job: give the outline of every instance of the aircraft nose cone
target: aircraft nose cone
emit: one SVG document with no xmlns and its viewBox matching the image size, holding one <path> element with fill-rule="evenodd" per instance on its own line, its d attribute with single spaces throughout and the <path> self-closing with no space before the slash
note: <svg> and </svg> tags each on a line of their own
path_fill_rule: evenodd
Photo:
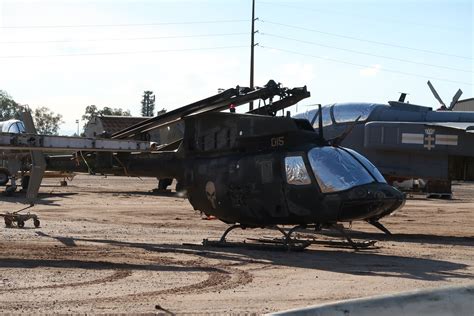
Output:
<svg viewBox="0 0 474 316">
<path fill-rule="evenodd" d="M 374 193 L 375 198 L 378 200 L 383 200 L 386 196 L 384 192 L 382 191 L 378 191 Z"/>
<path fill-rule="evenodd" d="M 376 218 L 378 219 L 390 214 L 403 206 L 405 202 L 405 195 L 396 189 L 386 184 L 376 183 L 378 184 L 371 184 L 355 188 L 351 190 L 347 193 L 347 197 L 343 200 L 340 211 L 338 220 L 341 221 L 366 220 Z"/>
</svg>

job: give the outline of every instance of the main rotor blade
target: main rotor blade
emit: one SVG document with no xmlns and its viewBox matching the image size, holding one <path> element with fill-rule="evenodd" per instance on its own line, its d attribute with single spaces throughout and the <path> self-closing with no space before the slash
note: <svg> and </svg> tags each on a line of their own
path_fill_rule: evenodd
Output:
<svg viewBox="0 0 474 316">
<path fill-rule="evenodd" d="M 162 115 L 157 116 L 131 126 L 112 135 L 113 139 L 122 138 L 126 138 L 132 135 L 135 135 L 143 132 L 150 128 L 153 128 L 161 124 L 168 124 L 179 120 L 183 117 L 210 105 L 218 104 L 233 97 L 238 96 L 239 90 L 235 88 L 231 88 L 211 97 L 190 104 L 172 111 L 167 112 Z"/>
<path fill-rule="evenodd" d="M 437 92 L 434 87 L 428 79 L 428 82 L 427 83 L 434 96 L 439 102 L 441 106 L 445 106 L 445 104 L 442 100 L 438 93 Z"/>
<path fill-rule="evenodd" d="M 252 89 L 239 87 L 226 90 L 221 93 L 206 99 L 198 101 L 180 108 L 176 109 L 132 126 L 116 133 L 111 136 L 115 139 L 121 139 L 131 137 L 179 121 L 185 117 L 212 111 L 221 111 L 228 108 L 231 104 L 236 107 L 258 99 L 266 99 L 281 94 L 283 89 L 271 79 L 264 87 Z"/>
<path fill-rule="evenodd" d="M 449 107 L 449 110 L 452 110 L 454 106 L 458 101 L 462 94 L 463 93 L 461 89 L 458 89 L 458 90 L 455 95 L 454 95 Z"/>
<path fill-rule="evenodd" d="M 265 106 L 260 107 L 248 112 L 248 113 L 253 114 L 266 115 L 270 115 L 274 116 L 277 112 L 293 105 L 306 98 L 310 97 L 310 92 L 308 91 L 306 86 L 299 88 L 294 88 L 285 92 L 286 95 L 279 100 Z"/>
</svg>

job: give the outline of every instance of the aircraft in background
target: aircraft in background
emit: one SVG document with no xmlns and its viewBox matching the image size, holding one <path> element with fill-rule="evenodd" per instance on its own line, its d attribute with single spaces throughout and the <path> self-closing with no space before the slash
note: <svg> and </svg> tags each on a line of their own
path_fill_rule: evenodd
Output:
<svg viewBox="0 0 474 316">
<path fill-rule="evenodd" d="M 0 186 L 6 186 L 9 181 L 11 181 L 11 185 L 7 187 L 6 192 L 11 193 L 16 190 L 16 176 L 22 169 L 26 164 L 30 156 L 29 152 L 20 151 L 16 150 L 2 150 L 0 153 Z M 26 132 L 25 127 L 22 121 L 14 119 L 9 120 L 0 122 L 0 132 L 5 133 L 9 133 L 18 134 Z M 25 182 L 27 187 L 26 181 Z"/>
<path fill-rule="evenodd" d="M 340 145 L 356 150 L 368 158 L 380 171 L 385 177 L 389 183 L 411 179 L 423 179 L 426 183 L 425 192 L 443 197 L 452 197 L 451 181 L 456 180 L 474 181 L 474 113 L 453 111 L 454 106 L 463 92 L 458 90 L 448 107 L 442 100 L 432 85 L 428 80 L 428 85 L 440 104 L 439 110 L 406 102 L 404 92 L 398 101 L 390 101 L 386 104 L 368 103 L 337 103 L 324 106 L 320 111 L 315 109 L 295 116 L 297 118 L 306 118 L 317 131 L 317 122 L 321 116 L 325 136 L 329 138 L 337 136 L 350 128 L 352 130 Z"/>
</svg>

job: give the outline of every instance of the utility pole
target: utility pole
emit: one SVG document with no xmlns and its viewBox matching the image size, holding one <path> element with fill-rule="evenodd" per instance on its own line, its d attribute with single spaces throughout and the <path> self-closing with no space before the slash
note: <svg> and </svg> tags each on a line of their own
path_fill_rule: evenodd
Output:
<svg viewBox="0 0 474 316">
<path fill-rule="evenodd" d="M 255 43 L 254 45 L 255 25 L 255 0 L 252 0 L 252 7 L 251 36 L 251 44 L 250 65 L 250 88 L 253 89 L 254 87 L 254 51 Z M 249 111 L 253 110 L 253 100 L 249 105 Z"/>
</svg>

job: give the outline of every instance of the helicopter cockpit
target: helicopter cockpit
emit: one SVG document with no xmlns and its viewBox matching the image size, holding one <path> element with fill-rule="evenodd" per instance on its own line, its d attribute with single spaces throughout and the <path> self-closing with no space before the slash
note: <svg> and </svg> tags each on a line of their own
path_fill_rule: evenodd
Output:
<svg viewBox="0 0 474 316">
<path fill-rule="evenodd" d="M 0 132 L 7 133 L 15 133 L 13 134 L 25 133 L 25 129 L 24 125 L 22 121 L 12 119 L 7 121 L 0 122 Z"/>
<path fill-rule="evenodd" d="M 359 153 L 347 148 L 326 146 L 324 147 L 316 147 L 308 151 L 307 156 L 311 170 L 320 188 L 322 193 L 331 193 L 343 191 L 356 186 L 377 182 L 382 183 L 386 183 L 385 179 L 373 164 Z M 312 182 L 304 162 L 303 156 L 290 156 L 285 158 L 286 179 L 288 184 L 295 185 L 306 185 Z"/>
<path fill-rule="evenodd" d="M 366 121 L 372 112 L 379 104 L 367 103 L 336 103 L 322 107 L 322 115 L 323 127 L 328 126 L 333 124 L 342 123 L 355 122 L 359 117 L 359 122 L 362 122 Z M 313 128 L 318 128 L 319 120 L 319 110 L 312 110 L 307 112 L 296 115 L 295 118 L 304 118 L 313 123 Z"/>
<path fill-rule="evenodd" d="M 335 146 L 319 146 L 311 148 L 304 154 L 288 156 L 284 159 L 288 190 L 292 192 L 301 192 L 306 189 L 309 195 L 319 195 L 311 188 L 318 187 L 323 199 L 331 210 L 338 210 L 337 221 L 351 221 L 361 219 L 376 221 L 380 218 L 398 210 L 404 203 L 404 196 L 396 189 L 388 185 L 381 173 L 370 161 L 355 151 L 347 148 Z M 296 193 L 293 198 L 299 199 Z M 308 201 L 312 201 L 308 196 Z"/>
</svg>

